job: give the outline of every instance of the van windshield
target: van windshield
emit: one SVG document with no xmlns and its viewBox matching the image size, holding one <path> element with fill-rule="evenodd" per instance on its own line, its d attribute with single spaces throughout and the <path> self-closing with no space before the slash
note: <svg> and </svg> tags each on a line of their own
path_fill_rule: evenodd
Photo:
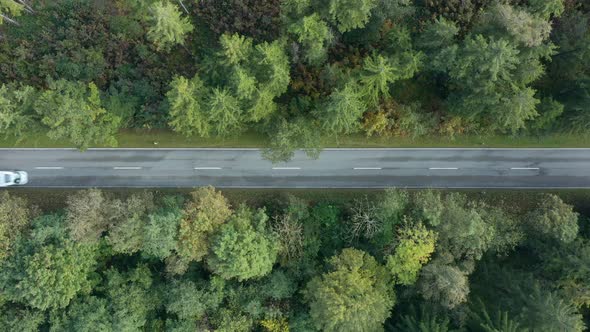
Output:
<svg viewBox="0 0 590 332">
<path fill-rule="evenodd" d="M 6 183 L 8 183 L 12 180 L 11 179 L 9 174 L 5 174 L 4 177 L 4 182 Z"/>
</svg>

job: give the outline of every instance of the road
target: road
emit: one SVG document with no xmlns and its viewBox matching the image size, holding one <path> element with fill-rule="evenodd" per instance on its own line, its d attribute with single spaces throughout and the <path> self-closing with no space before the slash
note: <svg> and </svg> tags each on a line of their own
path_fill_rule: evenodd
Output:
<svg viewBox="0 0 590 332">
<path fill-rule="evenodd" d="M 28 171 L 30 180 L 26 187 L 191 187 L 207 185 L 229 188 L 383 188 L 388 187 L 429 188 L 590 188 L 590 149 L 450 149 L 328 149 L 323 151 L 319 159 L 311 160 L 299 151 L 292 161 L 275 165 L 261 158 L 259 150 L 253 149 L 92 149 L 82 152 L 72 149 L 0 149 L 0 170 L 15 169 Z"/>
</svg>

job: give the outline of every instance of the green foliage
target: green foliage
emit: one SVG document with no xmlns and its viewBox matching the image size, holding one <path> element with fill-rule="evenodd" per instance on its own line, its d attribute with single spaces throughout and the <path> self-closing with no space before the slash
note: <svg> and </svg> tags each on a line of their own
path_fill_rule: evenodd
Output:
<svg viewBox="0 0 590 332">
<path fill-rule="evenodd" d="M 238 65 L 248 60 L 253 50 L 252 39 L 240 35 L 236 33 L 231 35 L 229 34 L 224 34 L 221 36 L 219 41 L 221 46 L 221 55 L 224 59 L 224 62 L 228 65 Z"/>
<path fill-rule="evenodd" d="M 387 257 L 387 267 L 393 276 L 395 283 L 403 285 L 411 285 L 415 283 L 418 277 L 419 272 L 423 265 L 427 263 L 435 249 L 436 235 L 433 231 L 429 231 L 423 225 L 419 224 L 415 226 L 406 226 L 399 231 L 396 245 L 393 254 Z"/>
<path fill-rule="evenodd" d="M 194 320 L 200 320 L 207 312 L 211 312 L 218 308 L 223 298 L 224 284 L 223 280 L 215 278 L 205 287 L 198 285 L 191 281 L 180 281 L 172 283 L 169 291 L 167 295 L 168 302 L 165 309 L 170 313 L 176 315 L 179 319 Z"/>
<path fill-rule="evenodd" d="M 390 311 L 396 301 L 389 285 L 389 279 L 386 269 L 377 263 L 373 257 L 362 251 L 348 248 L 343 250 L 340 254 L 329 259 L 330 270 L 322 275 L 311 280 L 307 285 L 305 296 L 309 304 L 311 318 L 316 328 L 326 331 L 373 331 L 381 329 L 384 322 L 390 315 Z"/>
<path fill-rule="evenodd" d="M 559 17 L 563 12 L 565 8 L 563 0 L 529 0 L 529 6 L 532 12 L 539 15 L 544 18 L 548 19 L 552 17 Z"/>
<path fill-rule="evenodd" d="M 277 256 L 278 247 L 276 237 L 266 228 L 268 218 L 264 210 L 254 211 L 244 206 L 241 207 L 231 216 L 226 224 L 222 225 L 218 233 L 213 239 L 210 255 L 207 259 L 207 263 L 214 272 L 225 279 L 235 278 L 240 281 L 248 279 L 262 277 L 270 272 Z"/>
<path fill-rule="evenodd" d="M 454 266 L 445 264 L 439 261 L 434 260 L 422 268 L 421 275 L 417 285 L 418 290 L 426 300 L 429 300 L 439 304 L 443 307 L 448 309 L 452 309 L 467 301 L 467 297 L 469 293 L 469 284 L 466 274 Z"/>
<path fill-rule="evenodd" d="M 333 37 L 328 26 L 320 17 L 316 12 L 314 14 L 307 16 L 290 26 L 289 31 L 297 36 L 297 41 L 305 48 L 305 61 L 311 65 L 320 65 L 327 60 L 327 46 L 332 42 Z"/>
<path fill-rule="evenodd" d="M 180 223 L 178 239 L 178 250 L 180 255 L 186 260 L 192 260 L 199 261 L 208 254 L 211 238 L 227 220 L 231 214 L 231 210 L 228 202 L 219 191 L 217 191 L 212 187 L 203 187 L 191 193 L 192 200 L 186 203 Z"/>
<path fill-rule="evenodd" d="M 348 82 L 343 89 L 338 89 L 331 93 L 327 102 L 321 111 L 317 113 L 321 123 L 323 131 L 327 134 L 335 135 L 336 134 L 349 134 L 358 130 L 359 124 L 359 119 L 366 110 L 367 106 L 363 99 L 363 95 L 358 84 L 352 82 Z"/>
<path fill-rule="evenodd" d="M 147 36 L 154 44 L 158 50 L 168 50 L 173 46 L 177 44 L 184 44 L 186 34 L 191 32 L 194 28 L 187 17 L 181 17 L 180 9 L 172 3 L 167 1 L 156 1 L 149 9 L 150 17 L 149 15 L 150 26 L 147 32 Z"/>
<path fill-rule="evenodd" d="M 39 327 L 45 322 L 45 317 L 41 311 L 17 308 L 13 306 L 8 306 L 6 307 L 2 307 L 0 311 L 0 329 L 7 331 L 11 331 L 34 332 L 39 331 Z"/>
<path fill-rule="evenodd" d="M 208 92 L 201 81 L 198 76 L 195 76 L 189 80 L 184 77 L 177 77 L 170 83 L 170 89 L 166 95 L 170 106 L 170 113 L 171 121 L 168 123 L 173 130 L 187 136 L 197 135 L 203 137 L 209 136 L 209 125 L 205 109 L 205 102 Z"/>
<path fill-rule="evenodd" d="M 36 101 L 34 108 L 41 118 L 41 122 L 50 128 L 47 136 L 52 139 L 67 139 L 80 149 L 85 149 L 94 144 L 104 144 L 112 146 L 117 144 L 115 137 L 120 121 L 118 117 L 108 113 L 101 105 L 98 88 L 92 83 L 87 84 L 58 80 L 49 83 L 49 90 L 42 93 Z"/>
<path fill-rule="evenodd" d="M 432 309 L 422 305 L 419 312 L 415 311 L 415 307 L 411 307 L 410 313 L 402 316 L 400 321 L 395 326 L 396 330 L 411 332 L 448 332 L 449 330 L 450 321 L 448 317 L 441 317 L 435 313 Z"/>
<path fill-rule="evenodd" d="M 0 26 L 6 21 L 10 23 L 18 25 L 18 22 L 14 20 L 14 17 L 21 15 L 25 7 L 22 3 L 15 0 L 0 0 Z"/>
<path fill-rule="evenodd" d="M 142 192 L 144 193 L 134 194 L 125 201 L 115 200 L 111 201 L 108 212 L 109 227 L 108 231 L 107 242 L 111 245 L 114 252 L 128 254 L 133 254 L 141 249 L 143 241 L 143 233 L 144 219 L 147 213 L 154 209 L 154 200 L 153 195 L 149 192 Z"/>
<path fill-rule="evenodd" d="M 355 29 L 364 27 L 367 22 L 368 22 L 371 15 L 371 11 L 377 6 L 377 0 L 330 0 L 329 5 L 329 11 L 332 21 L 337 24 L 338 30 L 341 32 L 346 32 Z"/>
<path fill-rule="evenodd" d="M 106 214 L 109 207 L 107 202 L 101 191 L 97 189 L 89 189 L 80 191 L 74 195 L 68 197 L 66 211 L 66 219 L 67 225 L 70 235 L 73 239 L 83 243 L 89 243 L 93 244 L 99 241 L 103 232 L 108 228 Z"/>
<path fill-rule="evenodd" d="M 144 233 L 142 251 L 148 255 L 154 256 L 160 259 L 164 259 L 171 255 L 177 247 L 177 240 L 179 223 L 181 218 L 181 214 L 180 210 L 174 209 L 163 209 L 148 215 L 148 219 L 143 229 Z"/>
<path fill-rule="evenodd" d="M 546 239 L 552 239 L 566 243 L 573 241 L 578 233 L 578 213 L 574 212 L 572 206 L 565 203 L 557 195 L 545 195 L 540 201 L 537 207 L 527 215 L 526 219 L 529 226 L 537 236 Z"/>
<path fill-rule="evenodd" d="M 482 29 L 488 33 L 499 38 L 506 37 L 506 34 L 517 43 L 526 47 L 536 47 L 541 45 L 544 40 L 548 38 L 551 31 L 551 26 L 549 22 L 531 14 L 523 10 L 518 9 L 507 4 L 502 4 L 498 2 L 487 10 L 482 17 L 481 21 Z"/>
<path fill-rule="evenodd" d="M 441 215 L 440 222 L 436 228 L 438 235 L 438 245 L 441 250 L 447 251 L 457 260 L 465 259 L 469 260 L 473 259 L 477 260 L 481 258 L 485 252 L 489 249 L 495 236 L 495 228 L 485 220 L 475 207 L 469 206 L 466 201 L 464 196 L 455 193 L 445 197 L 444 202 L 444 209 Z"/>
<path fill-rule="evenodd" d="M 28 206 L 27 200 L 10 195 L 8 191 L 0 192 L 0 262 L 8 256 L 20 235 L 29 228 L 32 214 Z"/>
<path fill-rule="evenodd" d="M 428 51 L 435 51 L 439 49 L 453 45 L 455 39 L 459 32 L 459 28 L 453 22 L 448 20 L 443 17 L 440 17 L 427 25 L 418 40 L 417 45 L 421 48 Z"/>
<path fill-rule="evenodd" d="M 109 313 L 107 309 L 107 301 L 104 299 L 91 296 L 80 297 L 73 301 L 61 317 L 52 317 L 52 331 L 72 331 L 89 332 L 98 330 L 107 332 L 110 331 L 114 331 L 111 325 Z"/>
<path fill-rule="evenodd" d="M 33 105 L 36 98 L 36 92 L 34 88 L 27 86 L 17 87 L 13 85 L 8 85 L 2 84 L 0 87 L 0 132 L 2 132 L 7 136 L 23 137 L 25 133 L 35 128 L 38 122 L 34 115 Z"/>
<path fill-rule="evenodd" d="M 590 248 L 585 217 L 580 219 L 581 234 L 562 231 L 578 218 L 572 207 L 549 195 L 531 195 L 539 201 L 521 210 L 500 194 L 461 193 L 395 190 L 360 195 L 347 193 L 337 200 L 328 195 L 310 201 L 290 195 L 279 195 L 264 203 L 274 218 L 270 222 L 264 209 L 243 205 L 231 214 L 230 200 L 209 186 L 182 196 L 143 191 L 126 194 L 93 190 L 74 193 L 64 200 L 65 214 L 42 214 L 14 194 L 0 193 L 0 225 L 4 226 L 5 257 L 0 262 L 0 329 L 31 331 L 42 329 L 53 331 L 186 331 L 205 330 L 228 331 L 277 330 L 310 331 L 508 331 L 583 331 L 589 299 Z M 83 237 L 73 238 L 73 222 L 86 218 L 87 226 L 76 225 Z M 350 225 L 362 225 L 351 239 Z M 398 292 L 400 309 L 392 310 Z M 352 244 L 359 249 L 342 249 Z M 531 220 L 546 220 L 533 225 Z"/>
<path fill-rule="evenodd" d="M 106 278 L 102 287 L 108 301 L 108 306 L 111 312 L 112 327 L 114 331 L 134 331 L 141 330 L 146 324 L 148 316 L 152 310 L 156 307 L 158 302 L 153 293 L 151 272 L 147 266 L 141 265 L 126 272 L 122 272 L 112 269 L 106 271 Z"/>
<path fill-rule="evenodd" d="M 93 270 L 95 263 L 95 249 L 75 242 L 68 238 L 64 223 L 64 218 L 59 215 L 45 215 L 34 220 L 33 228 L 29 237 L 23 237 L 15 246 L 14 253 L 3 262 L 0 271 L 0 287 L 8 300 L 42 310 L 65 308 L 78 293 L 87 291 L 89 286 L 89 275 Z"/>
<path fill-rule="evenodd" d="M 212 92 L 208 101 L 208 114 L 210 122 L 210 128 L 217 136 L 225 136 L 234 135 L 240 132 L 242 128 L 242 114 L 243 112 L 240 106 L 239 101 L 226 90 L 215 88 Z"/>
<path fill-rule="evenodd" d="M 269 147 L 262 152 L 263 157 L 273 162 L 289 161 L 293 157 L 296 149 L 303 149 L 308 157 L 315 159 L 319 158 L 320 150 L 319 144 L 320 138 L 319 130 L 311 123 L 302 118 L 298 118 L 291 121 L 283 119 L 278 120 L 276 132 L 271 135 Z"/>
</svg>

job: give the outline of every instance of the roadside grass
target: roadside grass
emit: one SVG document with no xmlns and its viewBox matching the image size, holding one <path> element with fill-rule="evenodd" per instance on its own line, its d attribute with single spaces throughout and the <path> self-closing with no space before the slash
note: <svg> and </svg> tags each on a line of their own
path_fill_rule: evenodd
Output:
<svg viewBox="0 0 590 332">
<path fill-rule="evenodd" d="M 408 148 L 433 147 L 566 147 L 574 148 L 578 147 L 590 147 L 590 135 L 556 134 L 537 136 L 512 136 L 508 135 L 486 136 L 459 136 L 454 139 L 444 137 L 434 136 L 413 139 L 409 138 L 388 138 L 372 137 L 368 138 L 363 135 L 358 134 L 345 136 L 326 138 L 321 142 L 323 147 L 381 148 L 390 147 Z M 119 148 L 179 148 L 202 147 L 214 147 L 253 148 L 266 146 L 267 140 L 264 135 L 254 132 L 247 132 L 235 137 L 219 138 L 185 137 L 168 130 L 123 130 L 118 135 Z M 0 138 L 0 147 L 8 148 L 12 147 L 29 148 L 54 148 L 73 147 L 66 141 L 56 141 L 48 139 L 44 132 L 30 133 L 23 139 L 18 141 L 14 138 Z"/>
<path fill-rule="evenodd" d="M 278 206 L 285 202 L 286 195 L 292 195 L 313 203 L 325 202 L 344 207 L 348 206 L 357 199 L 367 197 L 370 201 L 375 200 L 383 193 L 383 189 L 220 189 L 234 208 L 243 203 L 256 207 L 269 206 Z M 517 213 L 529 210 L 534 207 L 540 195 L 544 193 L 551 193 L 559 195 L 565 202 L 574 206 L 576 211 L 586 216 L 590 216 L 590 190 L 575 189 L 559 190 L 518 190 L 486 189 L 476 190 L 471 189 L 467 190 L 439 190 L 444 193 L 461 192 L 473 199 L 482 200 L 494 206 L 498 206 Z M 66 200 L 69 195 L 77 191 L 77 189 L 57 188 L 53 189 L 49 188 L 10 188 L 9 191 L 13 194 L 27 198 L 31 204 L 38 206 L 43 212 L 51 212 L 63 209 L 66 205 Z M 149 190 L 153 192 L 156 198 L 171 194 L 187 195 L 194 189 L 188 188 L 156 188 L 152 189 L 122 188 L 118 189 L 102 189 L 111 197 L 124 198 L 134 193 Z M 409 189 L 415 191 L 420 189 Z"/>
</svg>

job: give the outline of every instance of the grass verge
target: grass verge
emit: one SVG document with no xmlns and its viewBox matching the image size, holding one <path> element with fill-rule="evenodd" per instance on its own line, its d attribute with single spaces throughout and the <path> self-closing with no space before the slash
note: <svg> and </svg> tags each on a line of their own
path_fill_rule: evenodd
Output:
<svg viewBox="0 0 590 332">
<path fill-rule="evenodd" d="M 242 203 L 255 206 L 273 205 L 284 201 L 285 196 L 290 194 L 311 202 L 328 202 L 338 205 L 345 206 L 356 199 L 367 196 L 369 200 L 376 199 L 384 191 L 371 189 L 220 189 L 234 207 Z M 462 192 L 471 198 L 483 200 L 495 206 L 501 206 L 512 211 L 529 210 L 536 201 L 539 195 L 543 193 L 551 193 L 559 195 L 567 204 L 572 204 L 579 213 L 590 217 L 590 190 L 507 190 L 495 189 L 491 190 L 441 190 L 445 192 Z M 33 204 L 39 206 L 43 211 L 48 212 L 59 210 L 65 208 L 67 196 L 78 190 L 70 189 L 46 189 L 12 188 L 10 193 L 25 197 Z M 122 198 L 144 189 L 120 188 L 122 189 L 104 189 L 103 191 L 113 196 Z M 160 189 L 152 189 L 156 197 L 168 194 L 180 194 L 185 195 L 194 190 L 189 188 L 183 189 Z"/>
<path fill-rule="evenodd" d="M 590 147 L 590 137 L 586 135 L 562 134 L 554 134 L 539 136 L 460 136 L 454 139 L 434 136 L 414 139 L 406 138 L 382 138 L 374 137 L 368 138 L 362 135 L 352 135 L 323 139 L 322 147 L 356 147 L 360 148 L 399 147 L 523 147 L 568 147 L 573 148 Z M 266 138 L 258 133 L 248 132 L 239 136 L 222 139 L 218 138 L 185 137 L 167 130 L 125 130 L 120 132 L 117 138 L 119 143 L 118 147 L 125 148 L 179 148 L 202 147 L 229 147 L 240 148 L 263 147 L 266 143 Z M 44 132 L 28 134 L 26 138 L 19 141 L 13 138 L 0 138 L 0 147 L 43 148 L 52 148 L 71 147 L 72 145 L 66 141 L 53 141 L 48 139 Z"/>
</svg>

